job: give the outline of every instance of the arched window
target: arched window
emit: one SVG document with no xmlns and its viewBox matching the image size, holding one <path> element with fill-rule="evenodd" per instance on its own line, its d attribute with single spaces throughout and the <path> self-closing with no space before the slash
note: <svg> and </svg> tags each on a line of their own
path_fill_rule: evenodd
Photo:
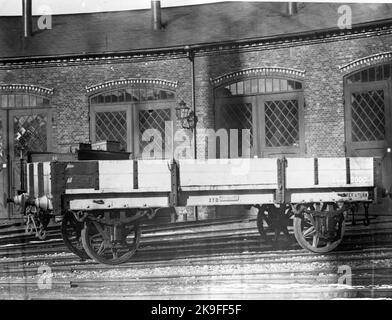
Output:
<svg viewBox="0 0 392 320">
<path fill-rule="evenodd" d="M 371 82 L 387 80 L 391 78 L 391 66 L 392 66 L 389 62 L 388 64 L 384 64 L 375 66 L 358 71 L 355 72 L 346 77 L 346 80 L 347 84 L 354 84 Z"/>
<path fill-rule="evenodd" d="M 29 85 L 9 84 L 5 85 L 3 83 L 0 87 L 0 194 L 15 194 L 16 190 L 20 190 L 20 156 L 26 157 L 29 152 L 46 152 L 51 151 L 52 147 L 51 134 L 52 136 L 52 114 L 50 97 L 52 94 L 53 90 Z M 6 207 L 6 203 L 0 198 L 0 218 L 4 218 L 19 215 L 19 210 L 10 206 Z"/>
<path fill-rule="evenodd" d="M 228 83 L 224 83 L 215 89 L 215 105 L 216 129 L 250 129 L 250 141 L 245 141 L 239 131 L 238 138 L 238 156 L 243 156 L 241 150 L 244 141 L 251 146 L 250 156 L 256 156 L 263 157 L 283 154 L 288 155 L 297 155 L 304 152 L 303 96 L 303 83 L 297 79 L 293 79 L 276 76 L 259 76 L 259 77 L 236 79 Z"/>
<path fill-rule="evenodd" d="M 22 153 L 25 157 L 28 152 L 45 152 L 51 150 L 51 116 L 50 101 L 49 97 L 36 94 L 19 92 L 4 92 L 0 94 L 0 126 L 3 130 L 0 132 L 3 142 L 7 139 L 13 153 L 11 154 L 12 158 L 18 158 Z M 5 132 L 5 127 L 8 127 L 8 132 Z M 2 152 L 4 159 L 4 152 L 0 151 L 0 157 Z M 8 119 L 8 125 L 4 122 Z"/>
<path fill-rule="evenodd" d="M 116 141 L 120 142 L 122 150 L 132 152 L 134 158 L 146 158 L 165 158 L 165 147 L 168 137 L 166 137 L 167 131 L 165 128 L 166 122 L 172 120 L 175 115 L 173 111 L 175 95 L 174 91 L 163 88 L 151 86 L 140 86 L 122 88 L 98 93 L 90 97 L 91 121 L 91 138 L 93 142 L 105 140 Z M 155 129 L 157 134 L 152 137 L 147 141 L 143 137 L 143 133 L 150 129 Z M 143 154 L 147 145 L 151 146 L 152 143 L 154 146 L 155 154 Z"/>
<path fill-rule="evenodd" d="M 392 141 L 391 110 L 391 63 L 385 63 L 362 69 L 346 76 L 345 79 L 345 94 L 346 142 L 347 152 L 349 156 L 361 155 L 366 156 L 383 156 L 386 147 L 391 145 Z"/>
</svg>

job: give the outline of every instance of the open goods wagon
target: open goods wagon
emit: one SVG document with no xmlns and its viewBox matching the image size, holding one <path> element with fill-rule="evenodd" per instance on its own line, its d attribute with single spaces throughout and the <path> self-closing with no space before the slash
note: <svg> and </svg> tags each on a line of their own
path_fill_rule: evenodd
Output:
<svg viewBox="0 0 392 320">
<path fill-rule="evenodd" d="M 28 224 L 41 238 L 45 236 L 45 229 L 53 216 L 62 216 L 62 236 L 67 247 L 82 258 L 91 258 L 98 262 L 106 264 L 118 264 L 128 261 L 138 248 L 141 234 L 139 223 L 142 218 L 156 216 L 161 208 L 195 206 L 217 206 L 244 205 L 258 208 L 258 225 L 260 233 L 264 234 L 263 220 L 277 228 L 289 220 L 293 220 L 295 238 L 302 247 L 317 253 L 326 253 L 336 248 L 343 238 L 347 213 L 355 213 L 362 204 L 367 215 L 370 202 L 376 202 L 381 192 L 380 177 L 380 160 L 373 158 L 359 158 L 270 158 L 189 160 L 95 160 L 85 161 L 73 160 L 33 162 L 26 165 L 22 190 L 10 201 L 21 206 Z"/>
</svg>

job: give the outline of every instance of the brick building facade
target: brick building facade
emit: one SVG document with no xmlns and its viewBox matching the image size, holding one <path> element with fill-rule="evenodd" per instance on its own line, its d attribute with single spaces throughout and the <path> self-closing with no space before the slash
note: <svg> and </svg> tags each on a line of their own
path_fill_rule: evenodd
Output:
<svg viewBox="0 0 392 320">
<path fill-rule="evenodd" d="M 288 34 L 283 31 L 276 35 L 249 39 L 238 38 L 193 45 L 192 39 L 184 40 L 178 45 L 124 52 L 113 45 L 111 52 L 81 53 L 55 52 L 43 57 L 33 45 L 34 36 L 15 54 L 3 52 L 0 63 L 0 93 L 1 97 L 0 122 L 2 195 L 17 190 L 17 160 L 20 150 L 18 146 L 29 124 L 41 137 L 36 140 L 38 151 L 67 152 L 76 148 L 78 143 L 117 138 L 122 135 L 124 147 L 136 157 L 140 156 L 140 127 L 144 124 L 153 128 L 164 120 L 175 120 L 177 130 L 181 127 L 174 110 L 182 100 L 192 108 L 192 62 L 194 70 L 194 92 L 197 120 L 197 158 L 214 157 L 207 154 L 206 141 L 201 129 L 227 127 L 252 130 L 252 156 L 274 156 L 279 155 L 309 157 L 348 156 L 382 156 L 392 139 L 390 107 L 392 46 L 392 21 L 383 19 L 392 8 L 379 7 L 377 12 L 381 15 L 369 22 L 360 15 L 357 24 L 354 18 L 352 29 L 340 29 L 336 27 L 311 28 Z M 378 108 L 364 123 L 358 124 L 353 117 L 353 112 L 363 119 L 365 113 Z M 0 200 L 1 217 L 9 216 L 4 200 Z M 293 17 L 281 14 L 282 23 L 289 26 Z M 233 109 L 226 122 L 222 120 L 229 105 Z M 386 159 L 384 166 L 385 178 L 391 173 Z M 223 3 L 215 6 L 223 10 L 231 5 Z M 359 70 L 362 76 L 347 79 Z M 170 12 L 168 8 L 166 18 L 170 24 Z M 380 131 L 377 136 L 371 135 L 376 129 Z M 187 130 L 190 140 L 194 131 Z M 26 142 L 33 146 L 30 136 Z M 330 20 L 337 21 L 338 13 Z M 365 4 L 360 10 L 366 12 Z"/>
</svg>

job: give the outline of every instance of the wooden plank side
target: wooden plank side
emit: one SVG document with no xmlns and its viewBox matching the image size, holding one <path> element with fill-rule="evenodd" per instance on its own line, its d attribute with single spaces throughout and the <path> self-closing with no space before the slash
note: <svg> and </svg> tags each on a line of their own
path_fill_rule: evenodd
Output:
<svg viewBox="0 0 392 320">
<path fill-rule="evenodd" d="M 346 158 L 343 157 L 339 158 L 318 158 L 319 168 L 319 187 L 342 187 L 347 185 L 346 164 Z"/>
<path fill-rule="evenodd" d="M 99 184 L 98 161 L 81 161 L 79 162 L 68 162 L 65 168 L 66 184 L 66 189 L 88 189 L 92 188 L 97 189 L 99 188 Z"/>
<path fill-rule="evenodd" d="M 44 184 L 44 194 L 50 198 L 51 198 L 52 194 L 51 193 L 51 171 L 50 162 L 44 162 L 43 165 Z"/>
<path fill-rule="evenodd" d="M 374 158 L 365 157 L 354 157 L 350 159 L 351 177 L 351 184 L 358 186 L 375 186 L 374 175 Z"/>
<path fill-rule="evenodd" d="M 171 180 L 170 161 L 166 160 L 138 160 L 138 185 L 139 189 L 147 191 L 166 192 L 171 192 Z"/>
<path fill-rule="evenodd" d="M 140 192 L 150 191 L 159 192 L 170 192 L 171 188 L 171 178 L 170 174 L 169 161 L 165 160 L 139 160 L 137 164 L 137 189 L 134 189 L 134 164 L 132 160 L 118 160 L 116 161 L 99 161 L 99 172 L 100 184 L 99 189 L 108 192 L 127 192 L 131 191 Z"/>
<path fill-rule="evenodd" d="M 288 164 L 286 173 L 287 175 L 287 181 L 286 186 L 288 189 L 301 188 L 317 188 L 366 187 L 370 187 L 374 185 L 373 170 L 373 158 L 350 158 L 350 182 L 348 185 L 347 183 L 346 158 L 342 157 L 337 158 L 318 158 L 318 185 L 315 184 L 314 173 L 314 158 L 287 158 Z"/>
<path fill-rule="evenodd" d="M 133 189 L 133 160 L 119 160 L 117 161 L 99 161 L 99 190 L 118 191 L 126 192 Z"/>
<path fill-rule="evenodd" d="M 38 198 L 39 193 L 38 172 L 38 163 L 33 163 L 33 197 Z"/>
<path fill-rule="evenodd" d="M 306 188 L 313 187 L 315 182 L 314 177 L 314 158 L 287 158 L 286 177 L 286 188 Z M 320 175 L 319 178 L 320 181 Z"/>
<path fill-rule="evenodd" d="M 277 184 L 277 160 L 272 158 L 270 159 L 220 159 L 198 160 L 180 160 L 180 187 L 201 186 L 232 186 L 235 190 L 235 186 L 242 185 L 264 185 L 268 188 L 276 188 Z"/>
</svg>

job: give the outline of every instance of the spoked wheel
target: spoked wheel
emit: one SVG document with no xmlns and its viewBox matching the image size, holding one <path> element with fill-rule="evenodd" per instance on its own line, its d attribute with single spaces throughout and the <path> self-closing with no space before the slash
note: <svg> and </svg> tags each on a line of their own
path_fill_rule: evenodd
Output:
<svg viewBox="0 0 392 320">
<path fill-rule="evenodd" d="M 77 221 L 73 213 L 67 212 L 64 216 L 62 221 L 61 228 L 61 232 L 64 243 L 69 250 L 78 256 L 82 259 L 90 259 L 90 258 L 83 248 L 81 236 L 81 232 L 84 226 L 82 222 Z"/>
<path fill-rule="evenodd" d="M 295 237 L 301 247 L 315 253 L 326 253 L 335 249 L 341 242 L 343 238 L 345 230 L 345 222 L 344 209 L 339 207 L 335 204 L 328 204 L 314 204 L 299 215 L 294 218 L 294 231 Z"/>
<path fill-rule="evenodd" d="M 108 225 L 97 221 L 86 219 L 85 226 L 82 232 L 82 238 L 83 246 L 88 255 L 97 262 L 110 265 L 117 265 L 126 262 L 134 255 L 138 248 L 141 235 L 141 231 L 138 222 L 125 225 Z"/>
<path fill-rule="evenodd" d="M 257 218 L 257 225 L 259 232 L 264 239 L 268 241 L 266 230 L 264 227 L 264 220 L 267 224 L 268 228 L 272 229 L 275 233 L 274 239 L 275 243 L 278 239 L 281 232 L 285 235 L 288 240 L 291 240 L 288 230 L 288 225 L 291 225 L 291 218 L 293 214 L 290 206 L 282 204 L 279 208 L 274 205 L 263 205 L 258 208 L 259 210 Z"/>
</svg>

